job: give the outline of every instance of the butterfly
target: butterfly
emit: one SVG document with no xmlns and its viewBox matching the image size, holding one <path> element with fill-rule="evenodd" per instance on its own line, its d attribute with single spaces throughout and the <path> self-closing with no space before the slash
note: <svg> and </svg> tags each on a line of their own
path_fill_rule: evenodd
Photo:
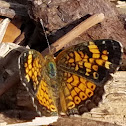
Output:
<svg viewBox="0 0 126 126">
<path fill-rule="evenodd" d="M 110 79 L 110 74 L 115 72 L 119 67 L 121 63 L 122 55 L 122 44 L 114 40 L 106 39 L 102 40 L 96 40 L 87 42 L 83 42 L 65 49 L 58 54 L 55 59 L 52 53 L 44 57 L 37 51 L 31 49 L 24 52 L 20 55 L 18 62 L 20 78 L 23 84 L 31 95 L 33 100 L 33 103 L 38 113 L 43 116 L 54 116 L 63 113 L 67 114 L 68 116 L 76 114 L 81 115 L 85 112 L 89 112 L 92 108 L 96 107 L 101 99 L 104 92 L 104 86 L 106 82 Z"/>
</svg>

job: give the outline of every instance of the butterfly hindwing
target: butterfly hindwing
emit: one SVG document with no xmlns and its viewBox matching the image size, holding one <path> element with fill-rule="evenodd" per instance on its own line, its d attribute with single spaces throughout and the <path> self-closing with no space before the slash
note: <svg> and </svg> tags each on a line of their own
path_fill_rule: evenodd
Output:
<svg viewBox="0 0 126 126">
<path fill-rule="evenodd" d="M 55 102 L 52 96 L 51 92 L 52 92 L 50 87 L 49 85 L 50 81 L 48 78 L 48 75 L 47 76 L 44 67 L 45 69 L 45 60 L 40 53 L 34 50 L 29 50 L 27 51 L 22 53 L 20 57 L 19 58 L 19 62 L 20 76 L 21 80 L 26 88 L 30 93 L 32 97 L 34 103 L 33 103 L 37 110 L 40 115 L 46 115 L 46 116 L 55 115 L 57 114 L 57 109 L 55 105 Z M 46 80 L 48 79 L 48 81 Z M 41 111 L 41 114 L 40 113 Z"/>
<path fill-rule="evenodd" d="M 60 90 L 60 97 L 62 112 L 67 113 L 67 115 L 71 115 L 76 114 L 80 115 L 91 110 L 93 108 L 97 106 L 99 102 L 102 98 L 103 92 L 104 94 L 104 90 L 103 86 L 96 86 L 96 84 L 86 79 L 75 74 L 64 71 L 60 71 L 60 76 L 61 86 L 59 90 Z"/>
</svg>

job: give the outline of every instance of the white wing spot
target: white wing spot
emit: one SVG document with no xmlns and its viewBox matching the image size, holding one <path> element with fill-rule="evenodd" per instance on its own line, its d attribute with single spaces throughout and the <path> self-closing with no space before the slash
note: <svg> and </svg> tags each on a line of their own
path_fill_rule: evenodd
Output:
<svg viewBox="0 0 126 126">
<path fill-rule="evenodd" d="M 105 41 L 102 41 L 102 44 L 105 44 Z"/>
</svg>

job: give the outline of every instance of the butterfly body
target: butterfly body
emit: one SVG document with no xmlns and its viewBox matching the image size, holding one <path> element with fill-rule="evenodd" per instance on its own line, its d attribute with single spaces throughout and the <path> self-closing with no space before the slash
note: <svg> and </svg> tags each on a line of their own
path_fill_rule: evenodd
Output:
<svg viewBox="0 0 126 126">
<path fill-rule="evenodd" d="M 78 44 L 68 48 L 63 51 L 54 59 L 53 55 L 48 55 L 43 58 L 41 54 L 34 50 L 30 50 L 23 53 L 19 58 L 19 64 L 20 76 L 23 83 L 32 96 L 36 108 L 41 114 L 45 116 L 56 115 L 62 112 L 66 113 L 67 115 L 71 115 L 76 114 L 80 115 L 91 110 L 94 107 L 96 107 L 101 99 L 104 92 L 104 86 L 105 82 L 109 80 L 110 74 L 115 72 L 121 62 L 122 52 L 122 47 L 120 43 L 116 41 L 112 40 L 96 40 L 89 42 L 85 43 L 85 42 Z"/>
</svg>

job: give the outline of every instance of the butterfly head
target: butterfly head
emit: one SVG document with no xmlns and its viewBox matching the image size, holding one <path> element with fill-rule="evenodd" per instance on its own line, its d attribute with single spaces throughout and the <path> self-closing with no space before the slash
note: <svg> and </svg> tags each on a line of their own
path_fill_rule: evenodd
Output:
<svg viewBox="0 0 126 126">
<path fill-rule="evenodd" d="M 55 61 L 53 56 L 49 55 L 48 55 L 44 58 L 46 58 L 46 64 L 47 72 L 50 78 L 55 78 L 57 74 L 57 71 Z"/>
<path fill-rule="evenodd" d="M 50 61 L 48 64 L 48 70 L 49 68 L 48 72 L 49 70 L 49 76 L 52 78 L 56 76 L 56 67 L 54 63 L 55 62 Z"/>
</svg>

